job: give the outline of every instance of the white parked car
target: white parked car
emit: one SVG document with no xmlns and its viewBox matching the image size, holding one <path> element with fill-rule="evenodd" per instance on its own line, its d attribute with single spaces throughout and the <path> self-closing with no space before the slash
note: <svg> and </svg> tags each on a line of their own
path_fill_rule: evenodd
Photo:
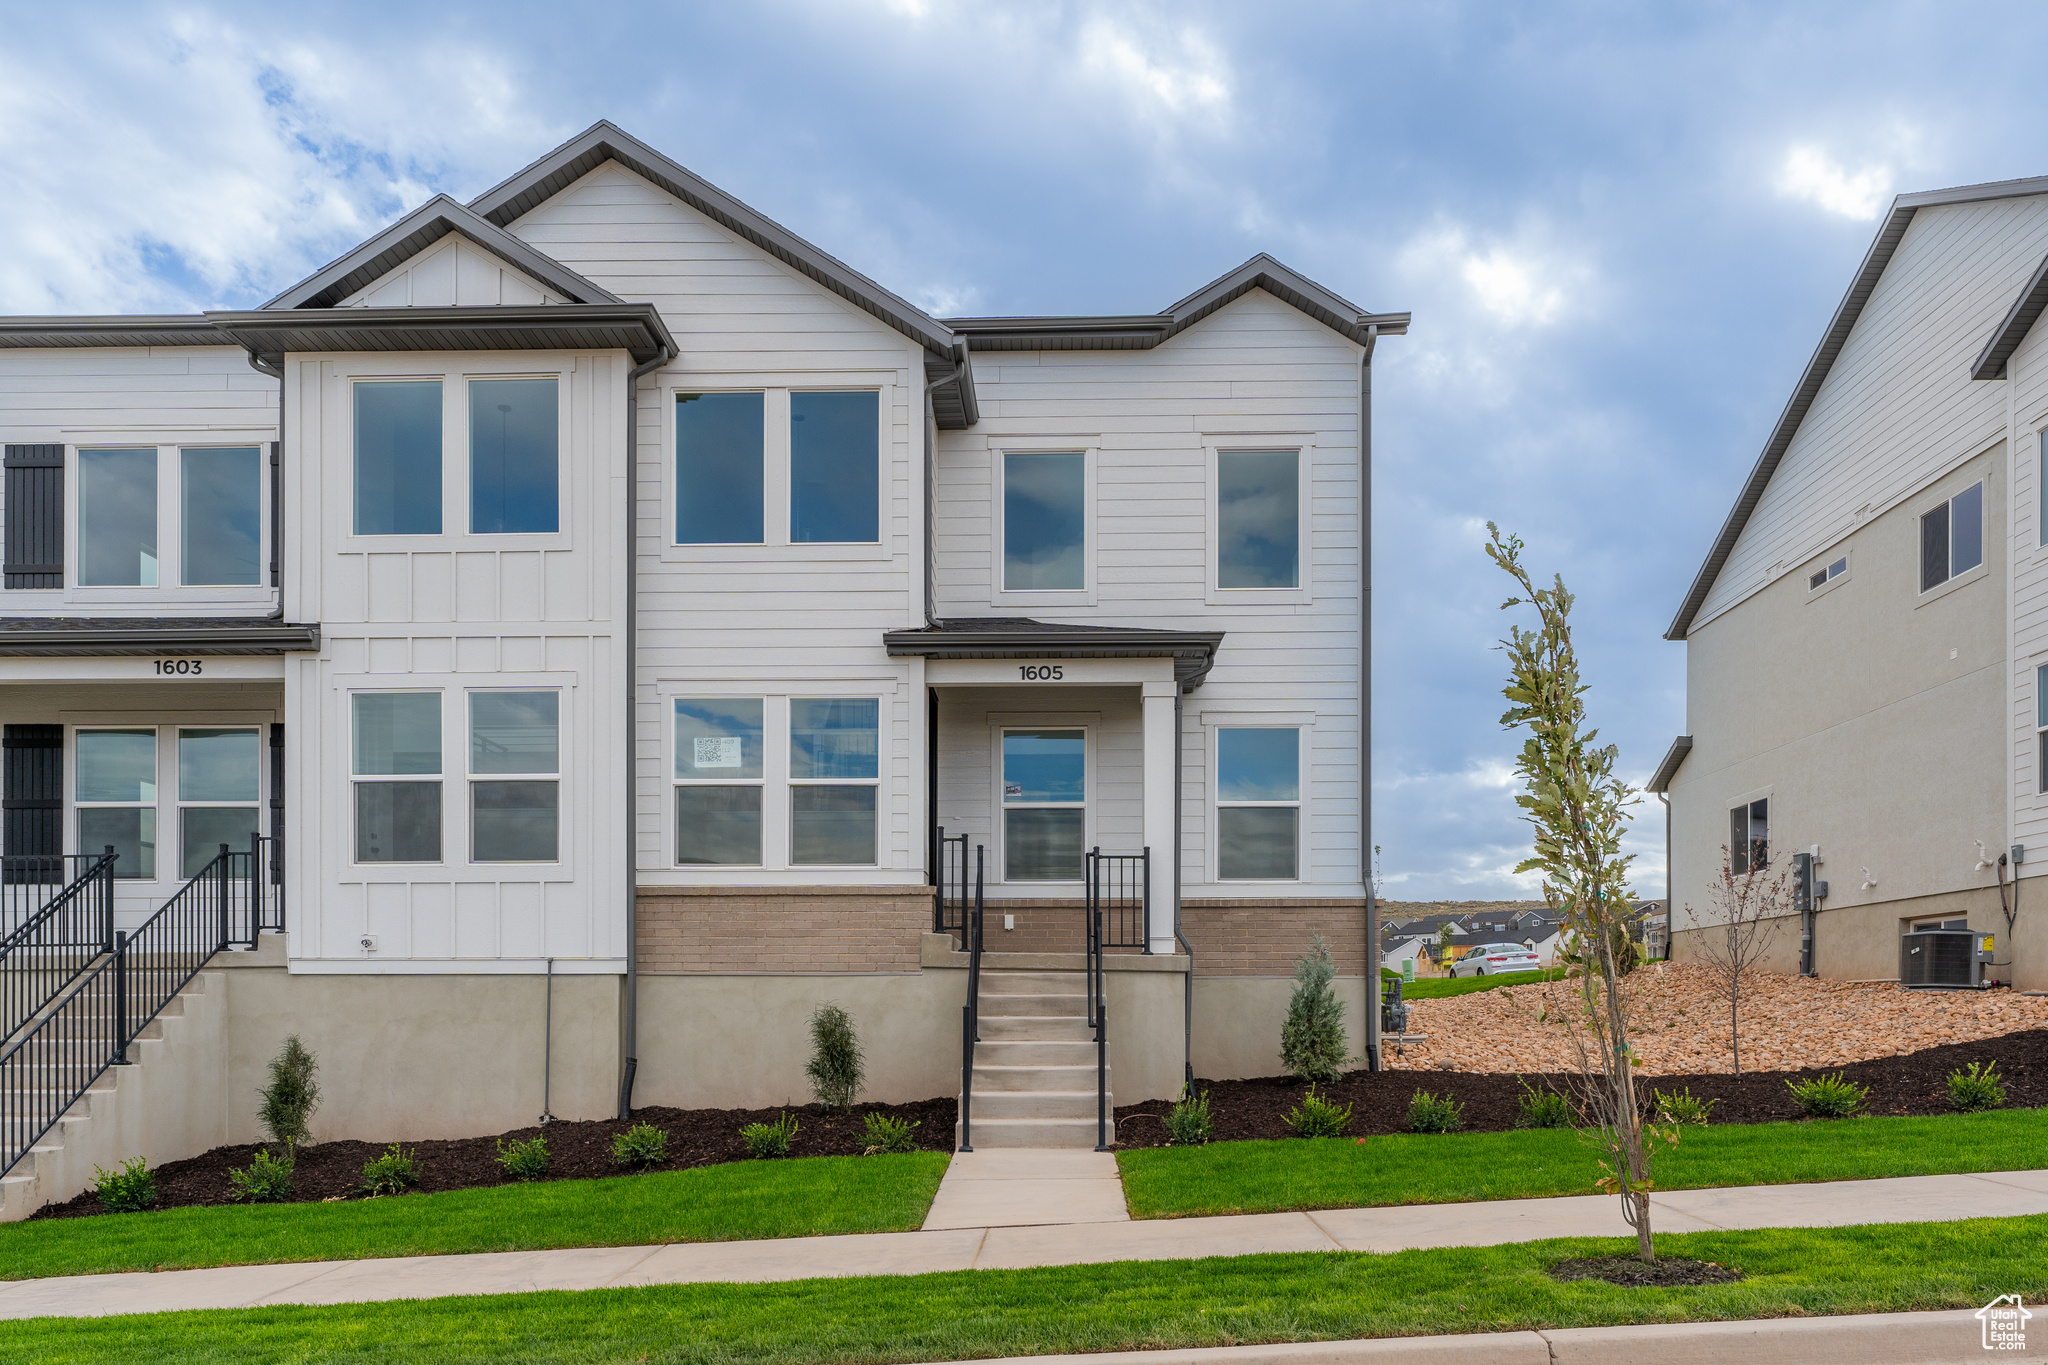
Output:
<svg viewBox="0 0 2048 1365">
<path fill-rule="evenodd" d="M 1495 975 L 1507 972 L 1533 971 L 1540 967 L 1539 956 L 1530 948 L 1520 944 L 1497 943 L 1480 946 L 1456 960 L 1449 969 L 1449 977 Z"/>
</svg>

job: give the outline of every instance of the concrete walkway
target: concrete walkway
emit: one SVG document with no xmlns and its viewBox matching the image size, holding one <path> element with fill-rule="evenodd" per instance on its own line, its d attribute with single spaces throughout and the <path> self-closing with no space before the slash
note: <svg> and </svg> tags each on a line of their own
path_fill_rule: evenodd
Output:
<svg viewBox="0 0 2048 1365">
<path fill-rule="evenodd" d="M 1130 1221 L 1114 1154 L 1090 1150 L 982 1148 L 954 1155 L 922 1227 L 926 1231 L 975 1228 L 1086 1224 Z"/>
<path fill-rule="evenodd" d="M 947 1228 L 901 1233 L 320 1262 L 0 1282 L 0 1317 L 81 1316 L 282 1304 L 321 1304 L 655 1284 L 760 1282 L 1314 1251 L 1390 1252 L 1410 1248 L 1478 1246 L 1562 1237 L 1627 1236 L 1616 1200 L 1606 1196 L 1572 1197 L 1180 1219 Z M 1668 1232 L 1930 1221 L 2048 1213 L 2048 1170 L 1668 1192 L 1655 1196 L 1657 1229 Z M 971 1189 L 972 1179 L 957 1184 L 959 1207 L 1000 1197 Z M 1015 1174 L 1019 1187 L 1047 1177 Z"/>
</svg>

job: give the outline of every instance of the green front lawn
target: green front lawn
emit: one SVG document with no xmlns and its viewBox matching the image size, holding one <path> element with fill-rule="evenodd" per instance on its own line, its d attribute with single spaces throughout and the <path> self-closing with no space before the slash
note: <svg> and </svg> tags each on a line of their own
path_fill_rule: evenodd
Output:
<svg viewBox="0 0 2048 1365">
<path fill-rule="evenodd" d="M 1561 979 L 1565 974 L 1565 969 L 1553 968 L 1482 976 L 1465 976 L 1454 979 L 1445 977 L 1419 978 L 1402 986 L 1404 1000 L 1432 999 L 1452 997 L 1490 989 Z M 1400 974 L 1383 970 L 1383 980 L 1396 980 Z"/>
<path fill-rule="evenodd" d="M 1128 1204 L 1137 1218 L 1500 1199 L 1594 1193 L 1597 1155 L 1570 1130 L 1527 1130 L 1500 1133 L 1374 1136 L 1362 1143 L 1349 1139 L 1221 1142 L 1206 1146 L 1135 1149 L 1117 1153 Z M 1854 1179 L 2048 1167 L 2048 1110 L 2000 1110 L 1982 1114 L 1686 1127 L 1677 1150 L 1660 1149 L 1654 1169 L 1657 1188 L 1669 1189 Z"/>
<path fill-rule="evenodd" d="M 512 1362 L 886 1362 L 1673 1321 L 1757 1318 L 1976 1307 L 2005 1292 L 2032 1298 L 2048 1290 L 2048 1216 L 1925 1224 L 1660 1236 L 1659 1253 L 1737 1265 L 1751 1277 L 1739 1284 L 1666 1290 L 1551 1281 L 1542 1267 L 1564 1257 L 1624 1253 L 1633 1241 L 1585 1239 L 1375 1255 L 1324 1253 L 749 1285 L 702 1285 L 510 1295 L 391 1303 L 0 1323 L 0 1358 L 32 1365 L 301 1365 L 396 1362 L 400 1365 L 508 1365 Z"/>
<path fill-rule="evenodd" d="M 344 1202 L 190 1208 L 0 1225 L 0 1279 L 257 1263 L 767 1238 L 908 1230 L 921 1226 L 950 1158 L 941 1152 L 902 1155 L 753 1161 L 594 1180 L 568 1180 Z"/>
</svg>

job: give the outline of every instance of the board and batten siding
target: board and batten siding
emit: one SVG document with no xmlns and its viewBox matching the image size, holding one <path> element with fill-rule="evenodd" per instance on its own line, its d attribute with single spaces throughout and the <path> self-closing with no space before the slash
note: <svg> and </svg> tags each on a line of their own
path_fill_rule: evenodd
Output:
<svg viewBox="0 0 2048 1365">
<path fill-rule="evenodd" d="M 941 617 L 1001 615 L 994 595 L 998 454 L 1008 441 L 1031 449 L 1084 448 L 1095 451 L 1095 549 L 1091 602 L 1010 610 L 1045 620 L 1082 624 L 1223 630 L 1226 636 L 1208 681 L 1186 697 L 1183 731 L 1182 895 L 1249 895 L 1245 884 L 1214 882 L 1210 854 L 1209 730 L 1204 713 L 1241 724 L 1304 722 L 1305 878 L 1293 884 L 1258 883 L 1257 895 L 1341 896 L 1362 894 L 1359 852 L 1359 348 L 1256 289 L 1184 333 L 1146 351 L 981 352 L 974 359 L 981 420 L 972 431 L 939 433 L 935 576 Z M 1237 448 L 1300 446 L 1309 487 L 1304 546 L 1307 601 L 1280 605 L 1211 601 L 1208 515 L 1210 450 L 1219 445 Z"/>
<path fill-rule="evenodd" d="M 2034 196 L 1924 208 L 1917 212 L 1698 613 L 1692 629 L 1704 625 L 2002 438 L 2006 421 L 2005 385 L 1972 380 L 1969 368 L 2048 249 L 2048 197 Z"/>
<path fill-rule="evenodd" d="M 458 234 L 454 232 L 336 305 L 345 308 L 376 308 L 410 306 L 527 305 L 564 302 L 568 300 Z"/>
<path fill-rule="evenodd" d="M 225 346 L 0 349 L 0 442 L 11 444 L 113 445 L 262 444 L 276 440 L 279 381 L 252 369 L 242 349 Z M 92 616 L 261 614 L 275 596 L 266 589 L 91 589 L 81 593 L 67 575 L 66 587 L 0 591 L 0 614 L 52 614 Z M 75 555 L 75 528 L 66 517 L 66 551 Z M 67 498 L 75 502 L 75 469 L 67 469 Z M 270 506 L 265 498 L 262 512 L 267 527 Z M 176 527 L 160 527 L 160 534 L 173 534 Z"/>
<path fill-rule="evenodd" d="M 922 663 L 888 658 L 881 636 L 922 621 L 922 351 L 904 337 L 626 169 L 608 161 L 509 225 L 510 232 L 624 299 L 655 303 L 679 345 L 680 358 L 641 380 L 638 395 L 636 572 L 638 576 L 638 717 L 636 845 L 641 884 L 921 882 L 925 858 Z M 672 863 L 668 708 L 673 698 L 700 690 L 715 694 L 877 695 L 883 699 L 879 861 L 873 869 L 677 869 Z M 671 490 L 674 394 L 699 389 L 877 388 L 882 394 L 881 544 L 874 547 L 788 546 L 674 547 Z M 771 497 L 767 512 L 772 534 L 779 509 Z M 770 417 L 770 462 L 778 440 Z"/>
</svg>

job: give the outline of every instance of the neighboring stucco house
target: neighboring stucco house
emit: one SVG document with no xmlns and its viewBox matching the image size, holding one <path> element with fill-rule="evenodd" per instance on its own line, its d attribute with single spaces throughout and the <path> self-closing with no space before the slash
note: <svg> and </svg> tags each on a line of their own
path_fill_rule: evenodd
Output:
<svg viewBox="0 0 2048 1365">
<path fill-rule="evenodd" d="M 2009 936 L 2000 891 L 2000 857 L 2048 841 L 2048 674 L 2048 534 L 2041 514 L 2042 430 L 2048 427 L 2048 335 L 2034 326 L 2048 300 L 2048 178 L 1901 195 L 1891 208 L 1668 631 L 1687 652 L 1687 733 L 1672 745 L 1649 788 L 1668 796 L 1676 958 L 1688 956 L 1722 867 L 1782 866 L 1792 854 L 1816 851 L 1826 892 L 1814 917 L 1811 969 L 1838 979 L 1897 979 L 1902 933 L 1930 925 L 1962 925 L 1999 939 L 1993 976 L 2032 989 L 2048 987 L 2048 941 L 2038 909 L 2023 907 Z M 1802 926 L 1789 919 L 1777 939 L 1772 966 L 1798 970 Z M 2003 873 L 2030 881 L 2039 863 L 2010 858 Z"/>
<path fill-rule="evenodd" d="M 249 1096 L 282 1037 L 296 1031 L 322 1058 L 323 1137 L 428 1137 L 497 1132 L 539 1115 L 604 1116 L 628 1105 L 755 1106 L 805 1099 L 806 1017 L 822 1001 L 846 1005 L 864 1036 L 874 1100 L 952 1095 L 962 1085 L 963 931 L 980 888 L 991 979 L 1006 966 L 1079 972 L 1087 898 L 1107 908 L 1109 1053 L 1119 1100 L 1174 1095 L 1185 1076 L 1272 1075 L 1294 960 L 1320 932 L 1336 953 L 1355 1043 L 1372 1054 L 1364 981 L 1373 939 L 1363 868 L 1370 357 L 1408 315 L 1368 313 L 1261 255 L 1157 315 L 934 319 L 606 122 L 600 123 L 467 204 L 440 196 L 260 308 L 182 317 L 0 318 L 0 432 L 6 442 L 0 644 L 9 912 L 24 923 L 73 886 L 111 884 L 112 912 L 79 980 L 130 930 L 157 961 L 164 914 L 212 915 L 239 949 L 175 962 L 210 970 L 145 1066 L 119 1076 L 126 1154 L 163 1159 L 256 1134 Z M 18 1159 L 42 1110 L 0 1117 L 1 1169 Z M 174 1123 L 132 1096 L 183 1076 L 164 1056 L 188 1058 Z"/>
</svg>

